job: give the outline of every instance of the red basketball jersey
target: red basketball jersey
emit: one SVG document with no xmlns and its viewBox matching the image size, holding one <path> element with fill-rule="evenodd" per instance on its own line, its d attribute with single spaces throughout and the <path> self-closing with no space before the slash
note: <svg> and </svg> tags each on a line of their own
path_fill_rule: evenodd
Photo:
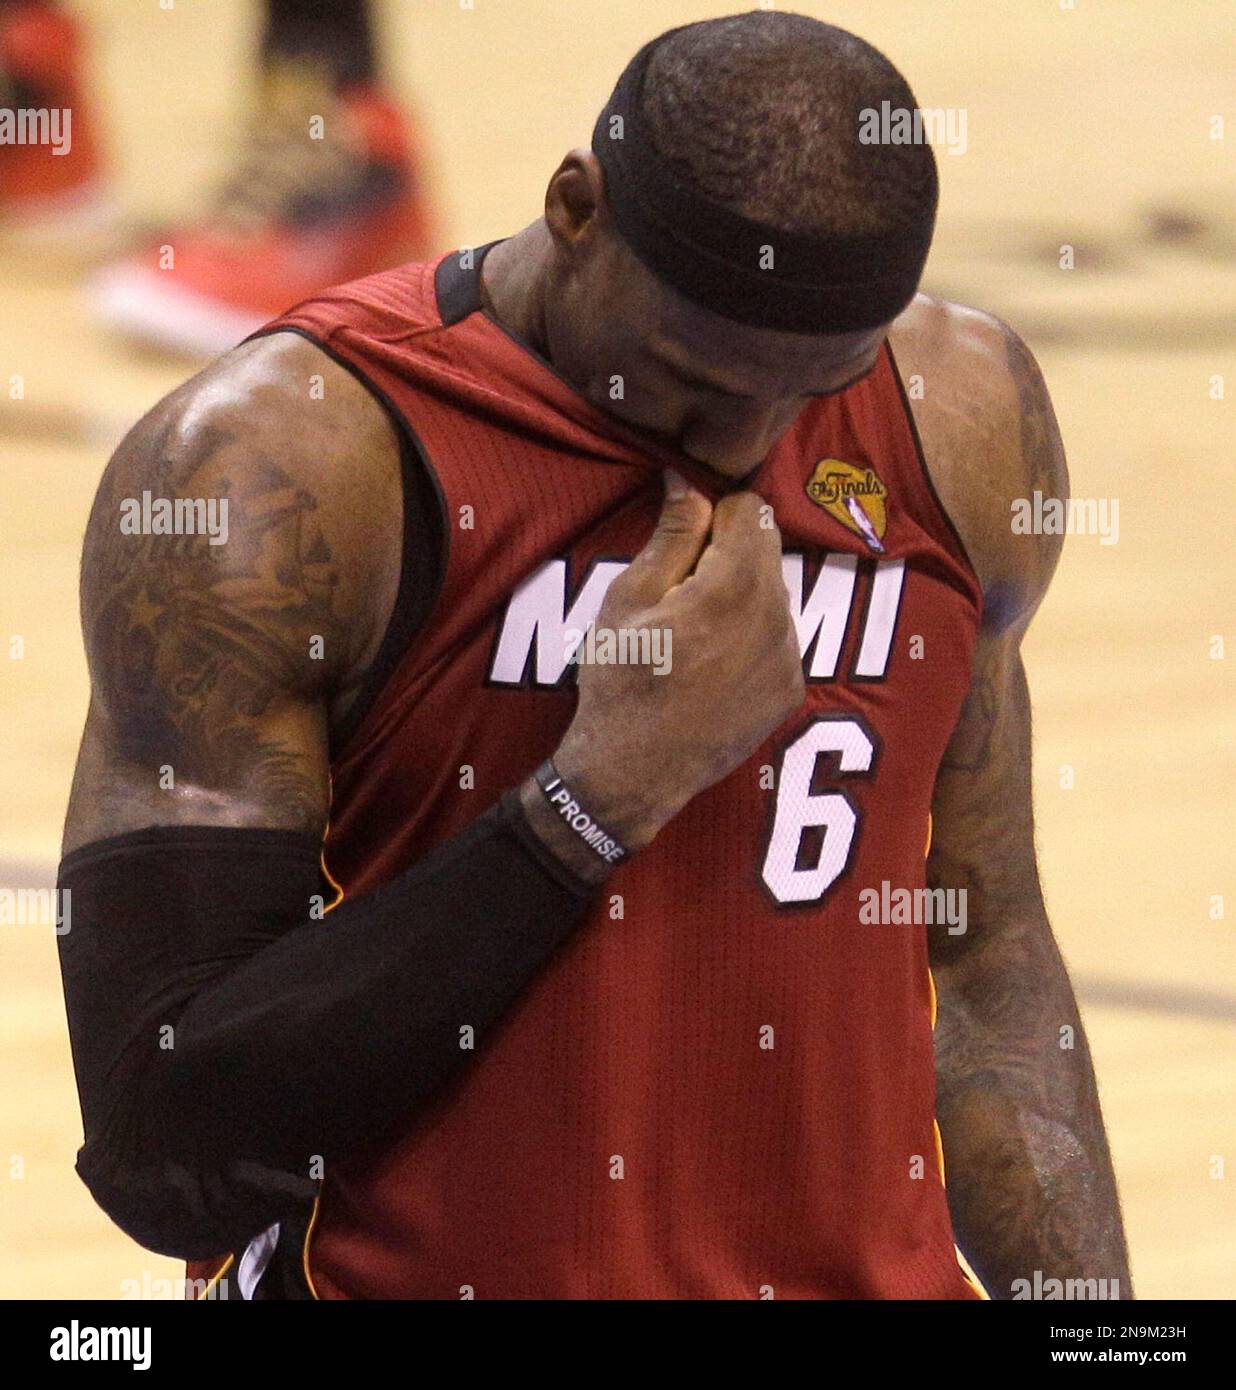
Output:
<svg viewBox="0 0 1236 1390">
<path fill-rule="evenodd" d="M 335 1165 L 325 1178 L 306 1264 L 318 1297 L 571 1298 L 976 1297 L 958 1264 L 942 1182 L 934 1121 L 933 1006 L 923 926 L 876 921 L 897 890 L 923 888 L 933 781 L 967 689 L 982 597 L 972 569 L 930 486 L 894 363 L 885 348 L 873 373 L 840 395 L 811 403 L 748 485 L 773 504 L 807 681 L 804 703 L 740 769 L 690 803 L 651 846 L 615 871 L 583 926 L 477 1051 L 457 1084 L 380 1152 Z M 661 507 L 667 463 L 718 496 L 723 489 L 672 449 L 655 447 L 586 401 L 480 308 L 478 267 L 458 255 L 370 277 L 299 306 L 273 325 L 303 332 L 363 378 L 403 423 L 440 488 L 447 546 L 436 605 L 332 766 L 333 801 L 324 862 L 347 895 L 374 890 L 461 830 L 555 750 L 576 709 L 568 633 L 586 629 L 612 579 L 648 539 Z"/>
</svg>

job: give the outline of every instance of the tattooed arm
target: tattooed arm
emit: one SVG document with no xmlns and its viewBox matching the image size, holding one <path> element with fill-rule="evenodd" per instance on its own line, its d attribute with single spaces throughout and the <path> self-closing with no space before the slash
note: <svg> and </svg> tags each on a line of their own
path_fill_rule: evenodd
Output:
<svg viewBox="0 0 1236 1390">
<path fill-rule="evenodd" d="M 320 910 L 319 851 L 329 808 L 328 732 L 345 714 L 379 647 L 398 586 L 403 534 L 402 485 L 393 426 L 356 380 L 300 339 L 272 337 L 235 352 L 158 407 L 124 442 L 107 471 L 87 531 L 81 595 L 93 694 L 70 805 L 59 884 L 72 895 L 72 930 L 57 937 L 84 1135 L 76 1169 L 100 1205 L 134 1240 L 163 1253 L 201 1259 L 237 1248 L 311 1199 L 327 1163 L 386 1138 L 432 1100 L 475 1054 L 459 1044 L 464 1023 L 482 1040 L 584 918 L 595 889 L 576 880 L 517 813 L 512 791 L 459 833 L 371 892 L 350 894 L 325 918 Z M 121 522 L 168 499 L 196 502 L 215 534 L 146 534 Z M 312 378 L 325 380 L 325 397 L 309 399 Z M 410 509 L 411 541 L 423 538 Z"/>
<path fill-rule="evenodd" d="M 972 312 L 921 300 L 912 314 L 913 333 L 893 340 L 904 372 L 923 362 L 924 409 L 916 415 L 935 482 L 965 541 L 985 591 L 985 610 L 969 694 L 940 770 L 933 805 L 933 841 L 927 870 L 931 886 L 966 890 L 969 929 L 964 936 L 941 935 L 929 944 L 939 1000 L 936 1037 L 938 1113 L 945 1149 L 949 1202 L 959 1243 L 994 1297 L 1009 1298 L 1015 1280 L 1035 1277 L 1118 1279 L 1120 1297 L 1132 1294 L 1119 1205 L 1088 1048 L 1067 974 L 1047 919 L 1038 877 L 1032 812 L 1030 703 L 1019 645 L 1055 569 L 1061 538 L 1012 534 L 1010 502 L 1038 490 L 1046 496 L 1067 497 L 1067 476 L 1059 434 L 1041 375 L 1028 350 L 1006 327 Z"/>
<path fill-rule="evenodd" d="M 344 711 L 381 639 L 398 583 L 402 512 L 397 449 L 392 429 L 378 405 L 352 377 L 301 339 L 278 335 L 240 348 L 166 399 L 129 434 L 104 474 L 88 525 L 82 569 L 81 602 L 92 695 L 67 818 L 64 849 L 143 827 L 185 824 L 323 831 L 328 807 L 327 721 Z M 201 516 L 215 519 L 215 535 L 135 534 L 127 518 L 137 517 L 144 496 L 195 503 Z M 327 377 L 325 398 L 310 401 L 309 382 L 316 373 Z"/>
<path fill-rule="evenodd" d="M 940 1001 L 936 1036 L 938 1116 L 945 1146 L 949 1201 L 959 1242 L 994 1297 L 1011 1297 L 1013 1281 L 1035 1277 L 1118 1280 L 1121 1297 L 1132 1293 L 1117 1194 L 1087 1045 L 1069 980 L 1046 917 L 1037 874 L 1030 795 L 1030 705 L 1016 634 L 981 640 L 974 683 L 938 780 L 933 812 L 935 832 L 927 873 L 932 886 L 967 889 L 968 933 L 933 942 L 932 961 Z"/>
</svg>

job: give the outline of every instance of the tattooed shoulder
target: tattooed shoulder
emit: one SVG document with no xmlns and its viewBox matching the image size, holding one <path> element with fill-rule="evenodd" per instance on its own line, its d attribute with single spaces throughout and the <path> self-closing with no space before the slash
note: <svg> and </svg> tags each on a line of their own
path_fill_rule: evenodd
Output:
<svg viewBox="0 0 1236 1390">
<path fill-rule="evenodd" d="M 229 823 L 231 805 L 242 821 L 321 828 L 326 806 L 325 729 L 327 704 L 368 659 L 385 625 L 397 580 L 401 519 L 394 443 L 384 422 L 356 414 L 354 399 L 334 402 L 356 428 L 339 430 L 331 412 L 288 411 L 286 364 L 267 361 L 209 372 L 163 402 L 130 433 L 105 471 L 87 528 L 81 582 L 82 622 L 92 681 L 91 726 L 107 745 L 92 756 L 100 774 L 88 795 L 115 808 L 117 787 L 131 802 L 135 777 L 144 786 L 154 768 L 171 768 L 178 794 L 159 799 L 161 817 L 174 820 L 203 815 Z M 371 473 L 373 488 L 343 490 L 360 467 Z M 358 457 L 331 457 L 339 439 Z M 357 492 L 363 492 L 373 512 L 357 514 Z"/>
</svg>

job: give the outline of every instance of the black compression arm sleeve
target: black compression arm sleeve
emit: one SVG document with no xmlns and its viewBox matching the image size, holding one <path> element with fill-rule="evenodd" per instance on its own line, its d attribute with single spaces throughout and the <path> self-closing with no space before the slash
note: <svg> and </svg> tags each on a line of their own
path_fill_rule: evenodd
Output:
<svg viewBox="0 0 1236 1390">
<path fill-rule="evenodd" d="M 473 1028 L 477 1044 L 573 931 L 596 890 L 579 883 L 540 845 L 510 792 L 500 804 L 394 881 L 313 921 L 309 902 L 317 890 L 318 844 L 309 837 L 279 831 L 179 828 L 147 830 L 86 846 L 62 861 L 59 888 L 70 890 L 71 928 L 58 940 L 85 1134 L 77 1170 L 101 1206 L 132 1238 L 161 1253 L 199 1259 L 231 1250 L 312 1196 L 320 1164 L 381 1139 L 423 1105 L 476 1053 L 461 1046 L 461 1029 Z"/>
</svg>

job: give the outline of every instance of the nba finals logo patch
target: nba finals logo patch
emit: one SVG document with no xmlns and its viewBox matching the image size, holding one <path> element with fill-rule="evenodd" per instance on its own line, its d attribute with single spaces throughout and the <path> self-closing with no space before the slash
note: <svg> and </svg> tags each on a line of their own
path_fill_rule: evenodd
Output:
<svg viewBox="0 0 1236 1390">
<path fill-rule="evenodd" d="M 829 458 L 818 461 L 805 486 L 807 496 L 849 530 L 862 537 L 871 550 L 881 554 L 884 550 L 883 539 L 887 524 L 886 505 L 887 490 L 872 468 Z"/>
</svg>

